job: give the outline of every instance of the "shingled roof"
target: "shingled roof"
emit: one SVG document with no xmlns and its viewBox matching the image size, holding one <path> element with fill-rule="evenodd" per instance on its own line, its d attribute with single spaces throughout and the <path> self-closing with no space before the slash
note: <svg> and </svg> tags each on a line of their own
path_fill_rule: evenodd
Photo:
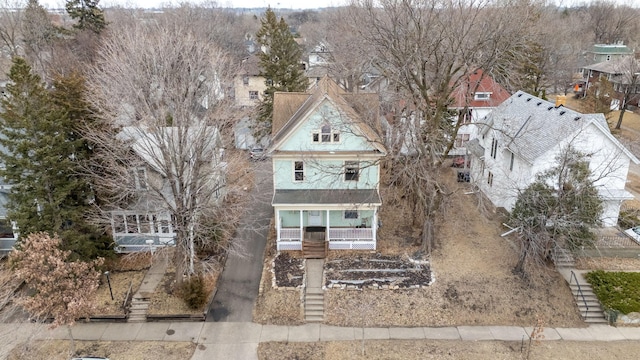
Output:
<svg viewBox="0 0 640 360">
<path fill-rule="evenodd" d="M 637 163 L 638 159 L 625 148 L 610 132 L 604 114 L 583 114 L 561 106 L 556 107 L 554 103 L 539 98 L 522 91 L 518 91 L 489 114 L 485 119 L 481 133 L 485 133 L 490 128 L 499 129 L 503 137 L 509 141 L 506 145 L 511 151 L 531 163 L 564 140 L 576 134 L 592 123 L 623 152 L 633 161 Z"/>
<path fill-rule="evenodd" d="M 467 106 L 471 108 L 496 107 L 510 97 L 510 93 L 494 80 L 491 76 L 484 74 L 482 70 L 478 70 L 467 76 L 453 92 L 451 96 L 452 100 L 451 107 L 460 108 Z M 475 100 L 474 93 L 491 93 L 491 96 L 485 100 Z"/>
<path fill-rule="evenodd" d="M 379 132 L 379 102 L 376 94 L 366 93 L 351 94 L 344 91 L 337 83 L 327 76 L 318 81 L 307 93 L 299 93 L 277 92 L 274 95 L 273 115 L 272 124 L 273 143 L 277 143 L 281 139 L 325 99 L 332 101 L 341 112 L 350 120 L 352 125 L 356 126 L 369 141 L 376 144 L 382 144 Z"/>
</svg>

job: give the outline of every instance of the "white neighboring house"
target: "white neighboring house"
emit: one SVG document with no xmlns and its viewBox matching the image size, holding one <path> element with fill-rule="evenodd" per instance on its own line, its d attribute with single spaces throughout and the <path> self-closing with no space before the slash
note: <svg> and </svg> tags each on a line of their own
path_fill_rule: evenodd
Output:
<svg viewBox="0 0 640 360">
<path fill-rule="evenodd" d="M 589 156 L 589 166 L 594 178 L 595 184 L 603 201 L 604 209 L 601 220 L 604 227 L 616 226 L 622 201 L 633 199 L 633 195 L 624 189 L 631 160 L 637 165 L 640 161 L 621 144 L 610 132 L 604 114 L 582 114 L 554 104 L 524 92 L 518 91 L 489 114 L 483 121 L 484 125 L 479 129 L 479 137 L 466 145 L 474 159 L 471 163 L 471 179 L 495 206 L 511 211 L 515 205 L 519 191 L 523 190 L 534 181 L 536 175 L 556 165 L 556 158 L 568 145 Z"/>
<path fill-rule="evenodd" d="M 224 151 L 218 129 L 210 126 L 181 129 L 174 127 L 157 128 L 155 134 L 141 127 L 123 127 L 117 138 L 128 143 L 133 151 L 142 161 L 140 166 L 130 169 L 131 181 L 136 191 L 136 197 L 120 208 L 111 211 L 111 223 L 113 238 L 116 245 L 115 250 L 122 253 L 141 251 L 167 246 L 174 246 L 176 235 L 172 218 L 168 202 L 174 201 L 167 174 L 163 174 L 168 168 L 177 171 L 174 166 L 164 166 L 163 150 L 182 143 L 184 131 L 188 131 L 186 137 L 194 140 L 191 144 L 181 145 L 197 147 L 192 150 L 202 152 L 201 158 L 207 158 L 211 167 L 207 184 L 212 193 L 210 202 L 217 203 L 224 198 L 226 181 L 226 163 L 223 159 Z M 203 143 L 201 136 L 206 136 L 212 139 Z M 191 176 L 187 172 L 179 176 Z"/>
</svg>

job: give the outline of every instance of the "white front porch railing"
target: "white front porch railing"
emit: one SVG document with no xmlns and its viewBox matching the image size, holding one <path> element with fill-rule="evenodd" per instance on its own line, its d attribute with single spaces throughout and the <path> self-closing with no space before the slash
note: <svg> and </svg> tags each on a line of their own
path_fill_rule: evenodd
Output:
<svg viewBox="0 0 640 360">
<path fill-rule="evenodd" d="M 277 250 L 302 250 L 301 236 L 301 232 L 300 228 L 281 228 L 280 231 L 279 241 L 277 243 Z"/>
<path fill-rule="evenodd" d="M 345 250 L 349 249 L 360 250 L 375 250 L 376 246 L 376 242 L 373 236 L 373 230 L 370 228 L 329 228 L 329 249 L 336 250 Z M 300 228 L 281 228 L 279 239 L 277 246 L 277 250 L 302 250 L 301 233 Z"/>
<path fill-rule="evenodd" d="M 358 250 L 375 250 L 376 246 L 376 242 L 373 236 L 373 230 L 370 228 L 335 228 L 333 229 L 329 228 L 329 250 L 345 250 L 349 249 Z"/>
</svg>

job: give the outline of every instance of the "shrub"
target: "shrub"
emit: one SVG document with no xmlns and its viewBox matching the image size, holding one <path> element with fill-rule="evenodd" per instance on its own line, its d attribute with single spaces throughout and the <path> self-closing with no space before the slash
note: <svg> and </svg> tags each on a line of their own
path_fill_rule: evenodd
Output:
<svg viewBox="0 0 640 360">
<path fill-rule="evenodd" d="M 640 209 L 630 208 L 626 208 L 628 209 L 621 210 L 619 216 L 618 221 L 618 225 L 623 229 L 634 227 L 640 224 L 639 216 L 640 214 Z"/>
<path fill-rule="evenodd" d="M 203 308 L 207 300 L 207 294 L 205 288 L 205 283 L 203 277 L 200 275 L 196 276 L 193 276 L 188 280 L 185 281 L 182 286 L 181 293 L 182 298 L 191 310 L 192 309 L 196 310 Z"/>
<path fill-rule="evenodd" d="M 640 273 L 620 272 L 607 272 L 600 270 L 596 270 L 586 274 L 586 278 L 593 288 L 594 292 L 602 304 L 605 311 L 612 310 L 616 310 L 623 314 L 627 314 L 631 312 L 640 312 Z"/>
</svg>

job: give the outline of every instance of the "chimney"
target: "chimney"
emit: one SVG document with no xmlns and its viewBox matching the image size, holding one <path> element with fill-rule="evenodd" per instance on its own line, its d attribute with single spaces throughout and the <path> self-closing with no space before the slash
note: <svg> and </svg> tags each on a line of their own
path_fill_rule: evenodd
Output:
<svg viewBox="0 0 640 360">
<path fill-rule="evenodd" d="M 560 106 L 565 106 L 566 104 L 566 95 L 559 95 L 556 97 L 555 106 L 556 108 Z"/>
</svg>

